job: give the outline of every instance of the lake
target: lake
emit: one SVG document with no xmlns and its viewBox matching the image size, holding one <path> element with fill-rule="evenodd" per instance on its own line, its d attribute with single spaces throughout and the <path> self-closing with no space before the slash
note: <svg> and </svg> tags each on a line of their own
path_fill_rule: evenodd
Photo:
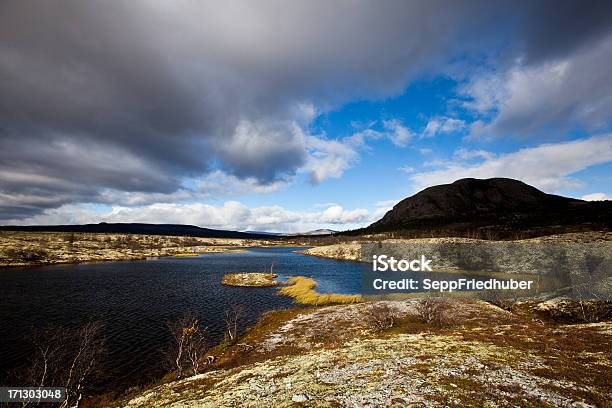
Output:
<svg viewBox="0 0 612 408">
<path fill-rule="evenodd" d="M 318 283 L 317 291 L 325 293 L 360 293 L 363 264 L 322 258 L 294 253 L 302 247 L 272 247 L 268 248 L 248 248 L 248 252 L 203 254 L 196 257 L 169 257 L 147 260 L 46 266 L 42 267 L 1 270 L 0 277 L 0 376 L 3 383 L 12 385 L 10 371 L 26 363 L 31 344 L 28 337 L 33 327 L 56 326 L 79 326 L 89 321 L 103 321 L 108 350 L 106 372 L 107 386 L 127 387 L 159 378 L 164 372 L 160 364 L 164 349 L 170 340 L 165 323 L 191 312 L 207 325 L 211 346 L 222 340 L 225 327 L 224 313 L 233 306 L 245 305 L 242 328 L 253 325 L 264 312 L 275 309 L 294 307 L 291 299 L 277 294 L 277 288 L 243 288 L 222 286 L 220 282 L 224 273 L 261 272 L 273 265 L 280 280 L 294 274 L 315 278 Z"/>
<path fill-rule="evenodd" d="M 30 347 L 29 337 L 32 327 L 57 326 L 78 326 L 90 320 L 98 320 L 104 322 L 108 353 L 108 378 L 112 378 L 112 386 L 127 386 L 155 379 L 164 373 L 160 363 L 162 352 L 169 340 L 165 322 L 192 312 L 206 324 L 212 345 L 222 340 L 225 327 L 224 312 L 237 304 L 245 306 L 243 327 L 254 324 L 264 311 L 293 307 L 292 299 L 277 295 L 277 288 L 243 288 L 222 286 L 220 282 L 223 274 L 239 272 L 260 272 L 274 264 L 274 270 L 282 279 L 289 275 L 302 275 L 314 277 L 319 281 L 319 291 L 347 293 L 359 291 L 361 265 L 354 263 L 319 258 L 294 253 L 300 247 L 274 247 L 270 248 L 249 248 L 248 252 L 203 254 L 197 257 L 168 257 L 148 260 L 60 265 L 15 269 L 3 269 L 0 278 L 0 376 L 5 384 L 10 384 L 10 371 L 26 363 Z"/>
</svg>

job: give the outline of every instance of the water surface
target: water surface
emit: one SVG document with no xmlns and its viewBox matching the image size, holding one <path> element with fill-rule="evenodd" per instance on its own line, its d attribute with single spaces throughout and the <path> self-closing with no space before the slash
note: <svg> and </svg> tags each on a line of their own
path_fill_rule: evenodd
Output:
<svg viewBox="0 0 612 408">
<path fill-rule="evenodd" d="M 242 327 L 252 325 L 266 310 L 293 307 L 292 299 L 277 295 L 277 288 L 243 288 L 222 286 L 220 282 L 223 275 L 227 273 L 263 271 L 271 266 L 283 278 L 289 275 L 305 275 L 317 278 L 323 291 L 336 291 L 345 293 L 359 290 L 360 265 L 354 263 L 324 259 L 294 253 L 297 247 L 275 247 L 271 248 L 250 248 L 248 252 L 203 254 L 197 257 L 169 257 L 149 260 L 93 263 L 2 270 L 0 275 L 0 376 L 4 383 L 10 383 L 10 371 L 26 363 L 30 347 L 28 336 L 33 327 L 56 326 L 79 326 L 90 320 L 98 320 L 104 323 L 108 349 L 107 377 L 115 385 L 126 386 L 156 378 L 164 372 L 160 364 L 162 353 L 169 340 L 164 322 L 192 312 L 207 324 L 211 346 L 223 338 L 225 311 L 236 305 L 244 305 L 246 309 Z"/>
<path fill-rule="evenodd" d="M 89 321 L 103 321 L 108 349 L 105 385 L 126 387 L 154 379 L 163 374 L 162 359 L 164 350 L 170 340 L 165 323 L 191 312 L 207 325 L 211 346 L 222 340 L 225 327 L 224 312 L 237 305 L 244 305 L 245 313 L 241 326 L 244 330 L 255 322 L 267 310 L 294 307 L 291 299 L 277 294 L 277 288 L 245 288 L 221 286 L 221 278 L 225 273 L 260 272 L 273 268 L 281 280 L 292 275 L 302 275 L 316 279 L 318 292 L 354 294 L 361 292 L 363 264 L 315 257 L 294 253 L 301 247 L 273 247 L 269 248 L 248 248 L 248 252 L 203 254 L 196 257 L 170 257 L 148 260 L 62 265 L 0 270 L 0 377 L 4 383 L 12 385 L 10 371 L 26 363 L 31 344 L 27 338 L 33 327 L 56 326 L 68 326 L 77 327 Z M 441 279 L 440 273 L 431 275 Z"/>
</svg>

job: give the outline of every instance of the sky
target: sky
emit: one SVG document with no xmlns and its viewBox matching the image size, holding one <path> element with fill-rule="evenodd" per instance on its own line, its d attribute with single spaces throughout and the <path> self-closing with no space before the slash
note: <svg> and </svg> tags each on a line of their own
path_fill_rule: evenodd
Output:
<svg viewBox="0 0 612 408">
<path fill-rule="evenodd" d="M 547 192 L 588 200 L 612 200 L 612 7 L 608 1 L 409 1 L 321 0 L 288 2 L 280 0 L 247 1 L 129 0 L 90 1 L 66 0 L 3 0 L 0 6 L 0 224 L 72 224 L 106 222 L 182 223 L 220 229 L 295 232 L 324 228 L 343 230 L 370 225 L 400 200 L 428 187 L 465 178 L 512 177 Z"/>
</svg>

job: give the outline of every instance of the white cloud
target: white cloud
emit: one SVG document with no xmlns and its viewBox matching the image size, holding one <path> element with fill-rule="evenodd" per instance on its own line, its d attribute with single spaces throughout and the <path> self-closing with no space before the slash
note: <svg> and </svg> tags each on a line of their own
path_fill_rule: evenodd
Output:
<svg viewBox="0 0 612 408">
<path fill-rule="evenodd" d="M 328 202 L 330 203 L 317 203 L 313 206 L 316 208 L 325 208 L 338 205 L 339 204 L 332 202 Z"/>
<path fill-rule="evenodd" d="M 306 136 L 306 145 L 309 153 L 306 164 L 300 169 L 309 173 L 311 182 L 317 184 L 328 178 L 338 178 L 349 168 L 357 162 L 359 158 L 356 148 L 345 140 L 330 140 L 312 136 Z"/>
<path fill-rule="evenodd" d="M 439 116 L 430 119 L 427 124 L 422 133 L 421 132 L 421 137 L 432 137 L 443 134 L 448 134 L 461 131 L 467 126 L 463 120 L 447 117 L 439 117 Z"/>
<path fill-rule="evenodd" d="M 30 224 L 37 225 L 99 223 L 97 222 L 132 222 L 155 223 L 161 222 L 196 225 L 210 228 L 236 230 L 268 230 L 282 232 L 301 232 L 320 228 L 341 229 L 352 229 L 364 226 L 371 222 L 372 218 L 368 209 L 358 208 L 349 210 L 335 204 L 322 211 L 291 211 L 279 206 L 265 206 L 250 208 L 237 201 L 227 201 L 221 205 L 213 205 L 198 203 L 156 203 L 137 207 L 115 206 L 108 210 L 102 211 L 89 205 L 68 204 L 55 209 L 47 209 L 42 213 L 23 220 L 10 220 L 7 224 Z"/>
<path fill-rule="evenodd" d="M 595 193 L 593 193 L 582 196 L 582 200 L 591 201 L 597 201 L 612 200 L 612 195 L 599 192 Z"/>
<path fill-rule="evenodd" d="M 538 64 L 528 64 L 522 59 L 516 59 L 510 67 L 486 72 L 478 72 L 471 81 L 459 88 L 459 93 L 468 98 L 464 103 L 465 107 L 482 116 L 471 125 L 470 137 L 508 136 L 530 136 L 544 130 L 555 129 L 568 129 L 577 124 L 590 131 L 603 128 L 609 123 L 612 116 L 612 79 L 609 74 L 609 62 L 612 58 L 612 36 L 608 36 L 589 48 L 579 50 L 560 59 L 546 60 Z"/>
<path fill-rule="evenodd" d="M 373 222 L 380 219 L 397 204 L 401 200 L 395 199 L 397 200 L 384 200 L 376 202 L 376 207 L 372 214 L 371 219 Z"/>
<path fill-rule="evenodd" d="M 404 126 L 400 121 L 396 119 L 386 120 L 382 123 L 387 131 L 385 135 L 391 142 L 397 146 L 401 147 L 405 147 L 408 143 L 414 136 L 410 129 Z"/>
<path fill-rule="evenodd" d="M 409 173 L 413 173 L 417 170 L 413 167 L 409 166 L 403 166 L 398 169 L 399 170 L 406 173 L 411 174 Z"/>
<path fill-rule="evenodd" d="M 456 158 L 448 162 L 439 162 L 440 169 L 416 173 L 410 177 L 418 189 L 451 182 L 461 178 L 470 177 L 478 178 L 505 177 L 518 179 L 546 191 L 553 192 L 566 188 L 577 187 L 581 184 L 569 176 L 590 166 L 612 161 L 612 133 L 599 136 L 557 144 L 545 144 L 535 147 L 521 149 L 515 152 L 496 156 L 485 154 L 480 154 L 484 159 L 479 163 L 474 164 L 466 162 L 460 158 Z"/>
<path fill-rule="evenodd" d="M 111 189 L 105 189 L 99 192 L 96 198 L 96 202 L 109 205 L 130 206 L 139 206 L 157 203 L 186 202 L 184 201 L 207 200 L 213 198 L 222 198 L 236 195 L 255 194 L 267 194 L 280 190 L 288 184 L 290 180 L 277 180 L 271 183 L 263 184 L 253 177 L 241 178 L 226 173 L 220 170 L 216 170 L 199 178 L 186 180 L 185 183 L 193 187 L 183 187 L 171 193 L 137 192 L 129 192 Z"/>
<path fill-rule="evenodd" d="M 376 202 L 375 206 L 376 205 L 378 207 L 392 207 L 400 201 L 402 201 L 398 199 L 394 199 L 390 200 L 384 200 Z"/>
<path fill-rule="evenodd" d="M 454 152 L 453 156 L 458 159 L 463 160 L 469 160 L 477 158 L 486 159 L 493 159 L 495 156 L 495 154 L 484 150 L 472 150 L 461 148 Z"/>
<path fill-rule="evenodd" d="M 359 151 L 368 149 L 368 142 L 383 139 L 387 139 L 399 147 L 405 147 L 413 136 L 412 132 L 397 119 L 383 120 L 383 130 L 379 131 L 368 127 L 342 139 L 331 140 L 322 135 L 307 135 L 304 130 L 298 127 L 296 133 L 300 133 L 308 152 L 308 156 L 305 165 L 299 169 L 309 173 L 311 182 L 317 184 L 328 178 L 337 178 L 359 161 Z M 376 123 L 368 123 L 370 127 Z"/>
<path fill-rule="evenodd" d="M 250 194 L 256 193 L 261 194 L 271 193 L 279 190 L 285 187 L 289 182 L 286 180 L 279 180 L 266 184 L 262 184 L 255 177 L 240 178 L 226 173 L 220 170 L 216 170 L 194 181 L 198 193 L 207 197 L 213 196 L 217 198 L 231 195 Z"/>
<path fill-rule="evenodd" d="M 369 214 L 366 209 L 357 209 L 349 211 L 344 210 L 343 207 L 336 205 L 328 208 L 324 211 L 320 219 L 322 223 L 341 224 L 352 224 L 362 222 L 367 220 Z"/>
</svg>

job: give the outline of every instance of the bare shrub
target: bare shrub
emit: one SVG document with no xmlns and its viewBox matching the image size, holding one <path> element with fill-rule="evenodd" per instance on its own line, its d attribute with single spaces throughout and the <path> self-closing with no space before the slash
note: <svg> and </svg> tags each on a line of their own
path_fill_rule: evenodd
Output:
<svg viewBox="0 0 612 408">
<path fill-rule="evenodd" d="M 445 321 L 445 315 L 449 305 L 447 301 L 442 299 L 437 299 L 423 299 L 417 302 L 416 306 L 417 316 L 422 323 L 439 327 L 443 325 Z"/>
<path fill-rule="evenodd" d="M 577 300 L 565 299 L 551 306 L 539 310 L 539 314 L 548 319 L 559 322 L 568 323 L 593 323 L 607 321 L 612 318 L 612 302 L 601 300 Z"/>
<path fill-rule="evenodd" d="M 66 399 L 59 407 L 78 407 L 93 382 L 100 377 L 103 357 L 106 350 L 102 324 L 98 322 L 91 322 L 75 329 L 68 329 L 61 327 L 57 327 L 33 330 L 31 337 L 34 347 L 30 366 L 23 370 L 19 375 L 25 384 L 42 387 L 47 386 L 62 386 L 66 388 Z"/>
<path fill-rule="evenodd" d="M 246 308 L 242 305 L 236 305 L 225 311 L 225 320 L 226 326 L 225 339 L 225 343 L 232 344 L 236 341 L 239 331 L 242 319 Z"/>
<path fill-rule="evenodd" d="M 76 238 L 75 233 L 73 232 L 66 234 L 63 238 L 65 242 L 67 242 L 69 247 L 72 248 L 74 245 Z"/>
<path fill-rule="evenodd" d="M 12 261 L 34 262 L 38 262 L 44 260 L 48 255 L 48 251 L 41 247 L 37 248 L 10 248 L 5 251 L 4 257 Z"/>
<path fill-rule="evenodd" d="M 366 316 L 365 321 L 367 325 L 375 331 L 379 332 L 394 327 L 396 322 L 396 317 L 394 312 L 392 308 L 390 308 L 388 304 L 384 303 L 375 303 L 368 307 L 366 311 Z"/>
<path fill-rule="evenodd" d="M 207 348 L 206 327 L 201 327 L 199 320 L 191 314 L 188 314 L 183 317 L 175 321 L 170 321 L 166 323 L 172 338 L 172 344 L 169 348 L 167 354 L 169 362 L 173 370 L 175 370 L 180 378 L 186 374 L 193 375 L 197 374 L 202 363 L 201 361 Z"/>
<path fill-rule="evenodd" d="M 181 245 L 183 246 L 190 247 L 197 246 L 201 245 L 200 241 L 196 238 L 192 237 L 186 237 L 181 240 Z"/>
<path fill-rule="evenodd" d="M 499 290 L 484 290 L 479 293 L 478 296 L 480 299 L 486 302 L 508 311 L 512 311 L 515 304 L 518 299 L 508 295 L 510 294 L 503 293 Z"/>
</svg>

